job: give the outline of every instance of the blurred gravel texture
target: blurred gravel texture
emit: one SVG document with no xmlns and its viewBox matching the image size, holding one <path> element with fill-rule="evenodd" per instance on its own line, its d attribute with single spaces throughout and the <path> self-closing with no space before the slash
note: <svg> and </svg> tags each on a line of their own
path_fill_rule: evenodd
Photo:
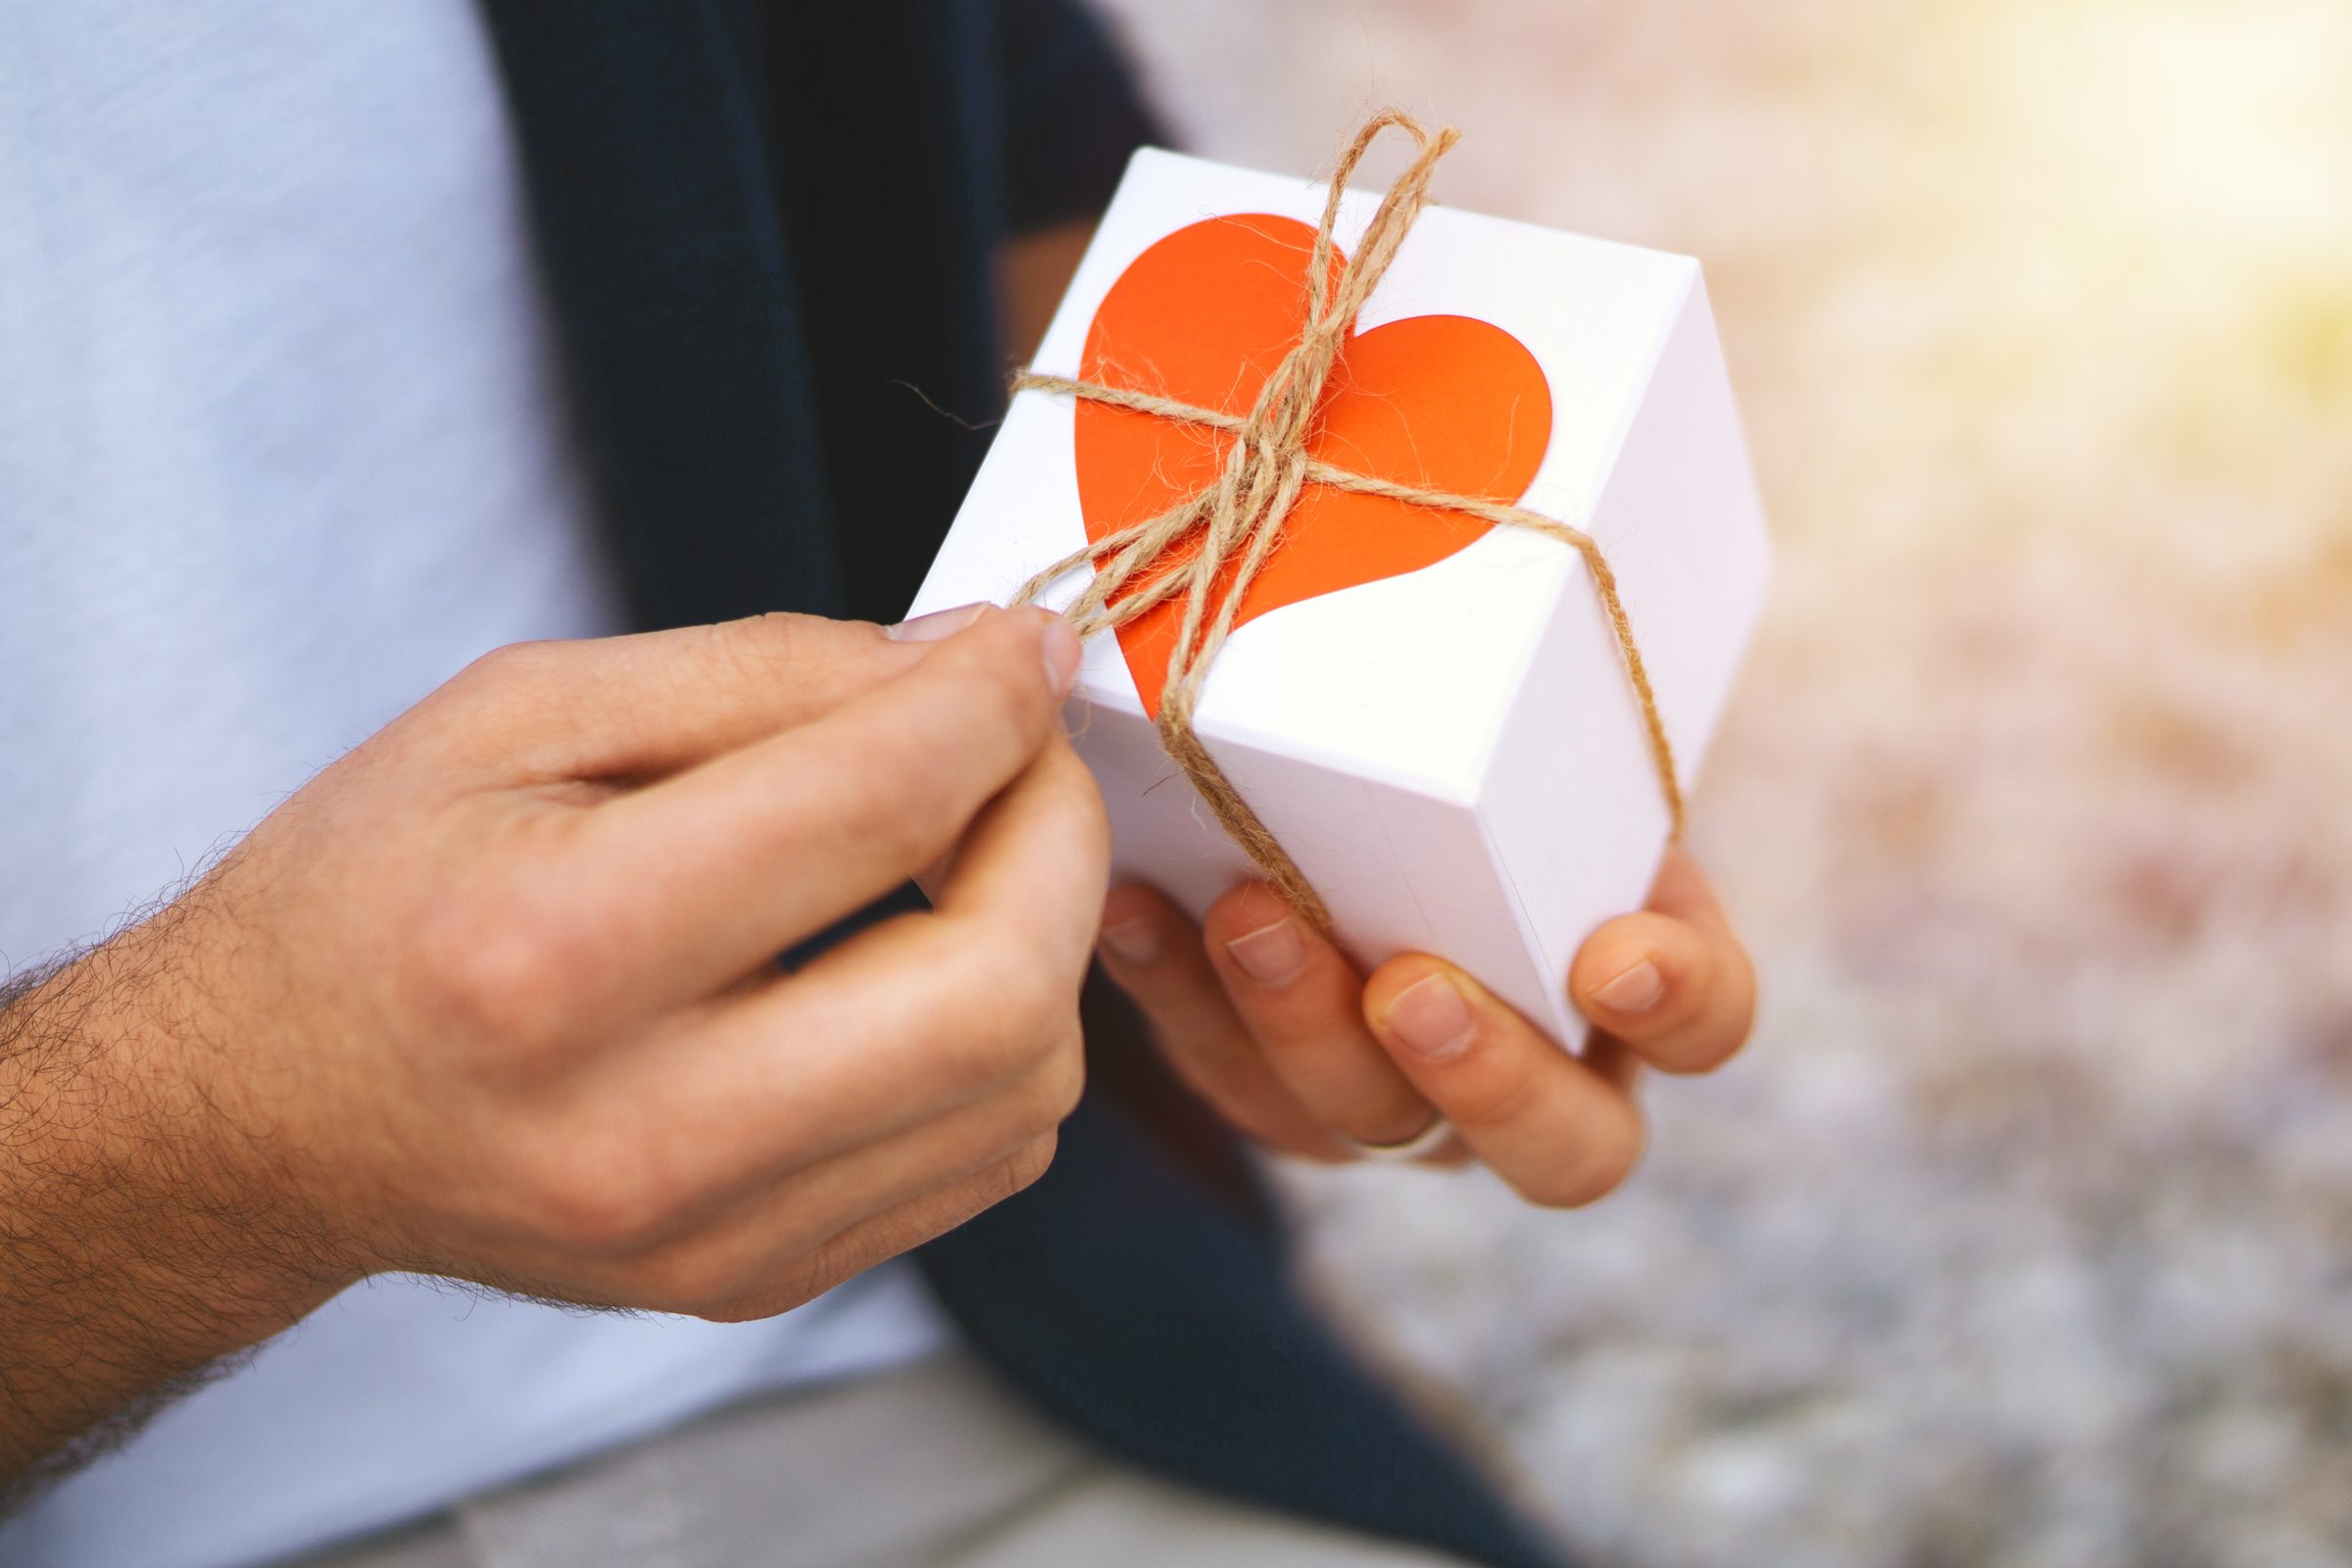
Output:
<svg viewBox="0 0 2352 1568">
<path fill-rule="evenodd" d="M 1296 1174 L 1322 1279 L 1367 1329 L 1507 1431 L 1518 1463 L 1576 1539 L 1604 1560 L 1645 1565 L 2318 1565 L 2352 1563 L 2352 11 L 2303 0 L 1110 0 L 1195 149 L 1276 171 L 1328 170 L 1343 128 L 1389 100 L 1466 130 L 1439 189 L 1450 203 L 1695 254 L 1704 259 L 1783 554 L 1773 612 L 1698 798 L 1696 840 L 1754 938 L 1769 991 L 1752 1053 L 1712 1081 L 1653 1084 L 1654 1153 L 1625 1194 L 1580 1216 L 1529 1213 L 1485 1180 L 1380 1171 Z"/>
</svg>

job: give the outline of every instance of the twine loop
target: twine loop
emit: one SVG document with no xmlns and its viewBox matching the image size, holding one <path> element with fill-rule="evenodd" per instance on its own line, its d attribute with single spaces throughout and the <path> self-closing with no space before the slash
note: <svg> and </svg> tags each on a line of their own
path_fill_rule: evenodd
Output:
<svg viewBox="0 0 2352 1568">
<path fill-rule="evenodd" d="M 1160 742 L 1228 833 L 1284 898 L 1322 933 L 1332 930 L 1328 908 L 1292 858 L 1233 786 L 1194 732 L 1194 716 L 1208 670 L 1226 642 L 1250 585 L 1281 541 L 1292 511 L 1308 483 L 1463 514 L 1550 537 L 1576 550 L 1586 564 L 1637 698 L 1675 840 L 1682 836 L 1686 808 L 1671 747 L 1613 572 L 1596 543 L 1583 531 L 1527 509 L 1357 473 L 1311 458 L 1308 451 L 1329 382 L 1361 307 L 1380 281 L 1425 205 L 1436 166 L 1459 139 L 1452 126 L 1431 132 L 1399 110 L 1378 113 L 1359 129 L 1336 168 L 1306 270 L 1300 335 L 1266 379 L 1248 415 L 1238 416 L 1129 388 L 1023 370 L 1011 388 L 1061 394 L 1226 433 L 1233 437 L 1216 482 L 1150 518 L 1113 531 L 1047 566 L 1022 586 L 1012 602 L 1027 604 L 1080 565 L 1094 568 L 1093 580 L 1063 612 L 1082 638 L 1114 629 L 1182 595 L 1182 612 L 1155 723 Z M 1355 259 L 1333 283 L 1336 228 L 1348 181 L 1372 143 L 1391 127 L 1407 132 L 1419 149 L 1410 166 L 1384 194 L 1362 235 Z M 1231 579 L 1219 593 L 1216 582 L 1231 566 Z M 1196 543 L 1189 560 L 1169 560 Z"/>
</svg>

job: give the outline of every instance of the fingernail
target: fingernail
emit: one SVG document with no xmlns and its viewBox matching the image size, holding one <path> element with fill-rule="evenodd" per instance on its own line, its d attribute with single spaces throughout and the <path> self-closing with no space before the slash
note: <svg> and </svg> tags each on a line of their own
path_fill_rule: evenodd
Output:
<svg viewBox="0 0 2352 1568">
<path fill-rule="evenodd" d="M 1459 989 L 1442 974 L 1432 973 L 1401 991 L 1390 1003 L 1382 1017 L 1387 1027 L 1402 1044 L 1424 1057 L 1435 1060 L 1457 1056 L 1467 1049 L 1476 1031 L 1475 1021 Z"/>
<path fill-rule="evenodd" d="M 1622 1016 L 1631 1016 L 1644 1012 L 1655 1006 L 1665 994 L 1666 986 L 1663 974 L 1654 962 L 1644 959 L 1620 973 L 1594 990 L 1592 1000 L 1605 1009 Z"/>
<path fill-rule="evenodd" d="M 1157 961 L 1161 947 L 1158 926 L 1148 917 L 1139 916 L 1115 925 L 1104 926 L 1101 934 L 1102 943 L 1117 957 L 1130 964 L 1145 965 Z"/>
<path fill-rule="evenodd" d="M 1268 987 L 1282 986 L 1298 977 L 1307 963 L 1307 950 L 1297 920 L 1287 916 L 1227 942 L 1227 950 L 1237 966 L 1252 981 Z"/>
<path fill-rule="evenodd" d="M 1081 642 L 1074 630 L 1065 619 L 1055 614 L 1045 629 L 1043 640 L 1043 660 L 1049 683 L 1057 697 L 1066 697 L 1075 685 L 1083 653 Z"/>
<path fill-rule="evenodd" d="M 884 635 L 894 640 L 909 642 L 927 642 L 943 640 L 967 626 L 992 607 L 985 601 L 933 612 L 884 628 Z"/>
</svg>

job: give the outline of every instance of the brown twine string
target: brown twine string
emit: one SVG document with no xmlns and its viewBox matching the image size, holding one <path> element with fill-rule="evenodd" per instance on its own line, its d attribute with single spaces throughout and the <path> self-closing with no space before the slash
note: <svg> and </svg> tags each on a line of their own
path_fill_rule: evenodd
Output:
<svg viewBox="0 0 2352 1568">
<path fill-rule="evenodd" d="M 1301 490 L 1310 483 L 1470 516 L 1550 537 L 1576 550 L 1588 567 L 1636 696 L 1676 841 L 1684 833 L 1685 802 L 1663 720 L 1611 566 L 1589 534 L 1539 513 L 1471 496 L 1409 486 L 1333 466 L 1306 455 L 1326 387 L 1359 312 L 1423 208 L 1436 165 L 1459 138 L 1451 126 L 1432 134 L 1399 110 L 1375 115 L 1357 133 L 1336 169 L 1308 266 L 1301 336 L 1267 379 L 1249 415 L 1240 416 L 1131 389 L 1023 370 L 1012 389 L 1057 393 L 1231 434 L 1234 439 L 1216 483 L 1150 518 L 1114 531 L 1051 564 L 1023 585 L 1013 602 L 1027 603 L 1081 564 L 1094 567 L 1094 579 L 1063 612 L 1083 638 L 1117 628 L 1181 593 L 1183 612 L 1155 723 L 1162 744 L 1225 829 L 1287 900 L 1324 933 L 1332 928 L 1327 906 L 1284 848 L 1235 789 L 1194 732 L 1193 718 L 1208 670 L 1227 640 L 1248 590 L 1278 543 Z M 1392 126 L 1408 132 L 1420 148 L 1414 162 L 1384 195 L 1336 289 L 1330 283 L 1342 193 L 1372 141 Z M 1200 546 L 1190 559 L 1137 582 L 1197 535 Z M 1212 604 L 1214 581 L 1231 564 L 1232 582 Z"/>
</svg>

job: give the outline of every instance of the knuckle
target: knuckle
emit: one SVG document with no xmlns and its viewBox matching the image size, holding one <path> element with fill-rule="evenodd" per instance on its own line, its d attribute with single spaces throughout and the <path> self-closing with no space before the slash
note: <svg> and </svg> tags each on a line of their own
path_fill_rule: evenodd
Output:
<svg viewBox="0 0 2352 1568">
<path fill-rule="evenodd" d="M 1008 1198 L 1031 1187 L 1046 1174 L 1057 1151 L 1057 1133 L 1049 1131 L 1023 1147 L 999 1167 L 1004 1186 L 1000 1198 Z"/>
<path fill-rule="evenodd" d="M 1057 1072 L 1081 1077 L 1077 978 L 1057 982 L 1052 970 L 1012 943 L 998 943 L 975 921 L 968 933 L 959 922 L 907 977 L 908 999 L 893 1007 L 892 1030 L 922 1054 L 928 1076 L 941 1093 L 971 1096 L 1020 1090 L 1058 1058 Z M 934 914 L 907 918 L 938 922 L 942 934 L 951 931 L 950 917 Z M 1074 1093 L 1077 1085 L 1057 1076 L 1056 1093 Z"/>
<path fill-rule="evenodd" d="M 702 656 L 710 679 L 741 691 L 777 693 L 817 691 L 854 692 L 903 666 L 904 648 L 885 639 L 873 623 L 785 612 L 769 612 L 710 627 Z"/>
<path fill-rule="evenodd" d="M 855 768 L 859 787 L 844 799 L 845 818 L 833 825 L 846 838 L 864 845 L 893 863 L 911 867 L 927 864 L 945 851 L 962 824 L 956 808 L 956 787 L 948 769 L 893 764 Z"/>
<path fill-rule="evenodd" d="M 441 689 L 460 709 L 501 717 L 520 725 L 538 719 L 580 680 L 586 644 L 569 640 L 545 639 L 503 645 L 476 657 Z"/>
<path fill-rule="evenodd" d="M 933 1040 L 929 1057 L 943 1086 L 951 1092 L 967 1093 L 977 1092 L 1004 1077 L 1010 1068 L 1004 1034 L 986 1019 L 960 1019 L 942 1027 Z"/>
<path fill-rule="evenodd" d="M 946 1044 L 949 1062 L 946 1070 L 951 1082 L 973 1088 L 993 1086 L 1019 1075 L 1029 1068 L 1034 1048 L 1031 1037 L 1000 1017 L 977 1016 L 957 1024 Z"/>
<path fill-rule="evenodd" d="M 1080 1036 L 1072 1030 L 1005 1102 L 1009 1135 L 1026 1140 L 1051 1133 L 1075 1110 L 1084 1092 L 1086 1073 Z"/>
<path fill-rule="evenodd" d="M 1072 1041 L 1078 1033 L 1077 983 L 1014 943 L 974 944 L 976 960 L 985 966 L 980 976 L 967 986 L 950 988 L 948 995 L 967 1000 L 958 1003 L 965 1067 L 978 1081 L 995 1081 L 1031 1072 Z"/>
<path fill-rule="evenodd" d="M 588 969 L 575 918 L 559 910 L 534 910 L 512 899 L 491 897 L 451 901 L 422 921 L 417 936 L 424 986 L 446 1016 L 478 1040 L 526 1050 L 546 1045 L 568 1022 L 569 1004 Z"/>
<path fill-rule="evenodd" d="M 754 1282 L 730 1250 L 704 1239 L 676 1246 L 646 1258 L 631 1273 L 632 1292 L 644 1305 L 657 1309 L 720 1321 L 732 1321 L 751 1314 Z"/>
<path fill-rule="evenodd" d="M 473 659 L 456 679 L 467 687 L 494 689 L 536 686 L 557 672 L 564 661 L 566 645 L 559 641 L 539 640 L 510 644 L 495 648 Z"/>
<path fill-rule="evenodd" d="M 1043 730 L 1052 710 L 1033 637 L 1002 635 L 988 643 L 984 653 L 963 661 L 957 667 L 964 700 L 973 706 L 974 715 L 994 732 L 1024 734 Z"/>
<path fill-rule="evenodd" d="M 716 1226 L 699 1226 L 636 1254 L 624 1265 L 635 1303 L 719 1322 L 771 1316 L 801 1304 L 877 1260 L 878 1256 L 849 1259 L 844 1247 L 855 1242 L 858 1227 L 834 1235 L 829 1228 L 839 1220 L 820 1214 L 766 1214 Z"/>
<path fill-rule="evenodd" d="M 1001 966 L 997 1004 L 1017 1041 L 1041 1053 L 1050 1052 L 1064 1039 L 1076 1020 L 1076 990 L 1052 966 L 1033 958 Z"/>
<path fill-rule="evenodd" d="M 623 1139 L 583 1137 L 569 1130 L 548 1138 L 536 1152 L 526 1156 L 514 1189 L 520 1196 L 527 1225 L 545 1241 L 577 1255 L 596 1258 L 627 1257 L 659 1245 L 669 1235 L 680 1204 L 677 1181 L 642 1155 L 635 1144 Z"/>
<path fill-rule="evenodd" d="M 771 1293 L 780 1303 L 763 1316 L 798 1305 L 880 1264 L 906 1248 L 893 1245 L 887 1226 L 869 1222 L 819 1243 Z M 905 1246 L 918 1245 L 926 1237 L 909 1237 Z"/>
<path fill-rule="evenodd" d="M 804 655 L 812 617 L 785 612 L 769 612 L 703 627 L 701 652 L 715 674 L 759 681 L 787 677 Z"/>
<path fill-rule="evenodd" d="M 1051 1125 L 1057 1126 L 1074 1112 L 1082 1100 L 1087 1081 L 1087 1074 L 1081 1034 L 1073 1030 L 1062 1047 L 1054 1054 L 1047 1066 L 1046 1107 Z"/>
<path fill-rule="evenodd" d="M 961 1187 L 936 1188 L 923 1197 L 867 1219 L 810 1249 L 802 1270 L 821 1290 L 861 1273 L 929 1241 L 970 1218 L 988 1204 L 966 1198 Z"/>
<path fill-rule="evenodd" d="M 544 723 L 579 670 L 579 645 L 567 641 L 544 640 L 502 645 L 476 657 L 439 688 L 418 708 L 433 711 L 449 736 L 467 736 L 487 722 L 502 734 L 513 728 Z"/>
<path fill-rule="evenodd" d="M 836 1278 L 806 1282 L 797 1274 L 782 1283 L 764 1283 L 709 1301 L 680 1308 L 681 1313 L 723 1324 L 751 1322 L 771 1318 L 804 1304 L 862 1270 L 848 1268 Z"/>
<path fill-rule="evenodd" d="M 1011 1152 L 941 1192 L 937 1209 L 926 1216 L 926 1236 L 956 1225 L 1034 1186 L 1049 1170 L 1058 1147 L 1057 1133 L 1050 1128 L 1023 1143 Z"/>
</svg>

